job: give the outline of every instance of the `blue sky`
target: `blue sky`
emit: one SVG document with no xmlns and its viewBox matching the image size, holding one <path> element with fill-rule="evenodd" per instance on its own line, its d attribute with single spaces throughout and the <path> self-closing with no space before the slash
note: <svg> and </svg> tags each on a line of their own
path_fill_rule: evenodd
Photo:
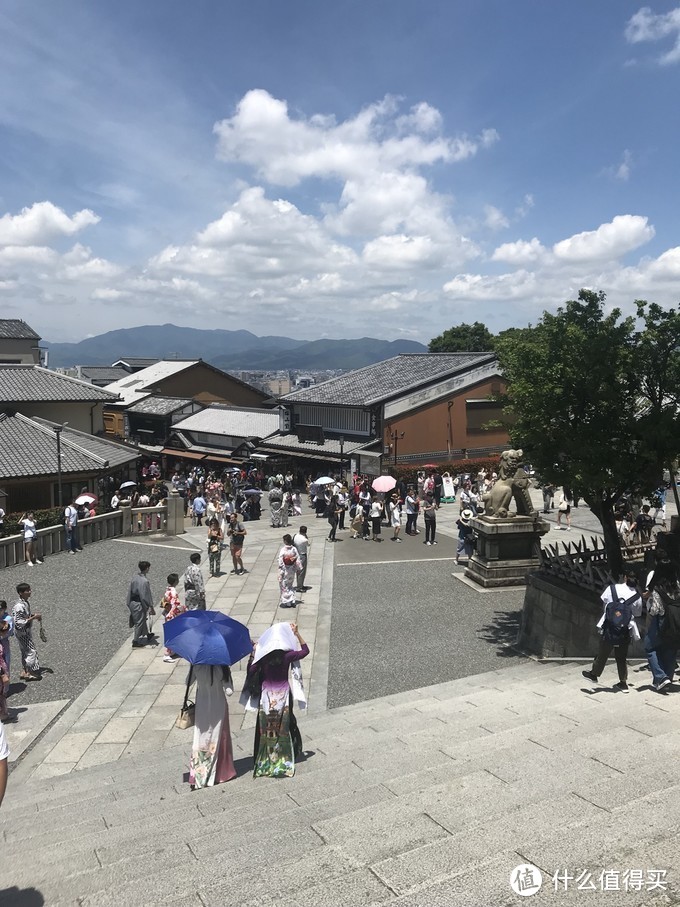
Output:
<svg viewBox="0 0 680 907">
<path fill-rule="evenodd" d="M 492 330 L 533 322 L 586 286 L 606 291 L 610 303 L 630 312 L 636 297 L 674 305 L 680 265 L 676 204 L 679 121 L 673 103 L 680 86 L 680 6 L 609 0 L 560 4 L 500 0 L 467 2 L 457 0 L 342 2 L 122 0 L 4 1 L 0 11 L 0 301 L 3 317 L 23 317 L 47 340 L 75 340 L 118 327 L 169 322 L 195 327 L 243 328 L 304 338 L 373 336 L 427 340 L 453 324 L 483 319 Z"/>
</svg>

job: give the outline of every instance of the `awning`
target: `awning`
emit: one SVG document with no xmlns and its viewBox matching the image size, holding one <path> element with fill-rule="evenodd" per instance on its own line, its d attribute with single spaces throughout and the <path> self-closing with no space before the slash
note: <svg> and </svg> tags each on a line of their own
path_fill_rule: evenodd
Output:
<svg viewBox="0 0 680 907">
<path fill-rule="evenodd" d="M 379 460 L 383 456 L 382 452 L 378 451 L 364 450 L 358 450 L 351 456 L 355 457 L 375 459 Z"/>
<path fill-rule="evenodd" d="M 216 455 L 209 454 L 205 454 L 205 459 L 213 462 L 224 463 L 232 465 L 238 465 L 239 461 L 232 458 Z"/>
<path fill-rule="evenodd" d="M 160 453 L 164 454 L 182 459 L 187 459 L 202 460 L 206 458 L 206 455 L 202 453 L 197 453 L 190 451 L 172 448 L 164 448 Z"/>
</svg>

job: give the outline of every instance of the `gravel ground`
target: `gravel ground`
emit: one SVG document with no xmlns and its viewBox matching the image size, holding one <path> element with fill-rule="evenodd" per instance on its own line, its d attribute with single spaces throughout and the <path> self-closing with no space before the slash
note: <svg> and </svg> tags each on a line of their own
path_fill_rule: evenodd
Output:
<svg viewBox="0 0 680 907">
<path fill-rule="evenodd" d="M 171 572 L 182 573 L 188 561 L 188 554 L 196 548 L 177 539 L 166 542 L 144 543 L 110 540 L 87 546 L 75 556 L 64 553 L 47 558 L 42 566 L 8 568 L 0 575 L 0 598 L 6 599 L 11 609 L 16 599 L 15 587 L 20 582 L 30 582 L 32 589 L 32 609 L 42 613 L 48 641 L 42 644 L 35 630 L 34 637 L 42 667 L 51 670 L 40 681 L 26 683 L 19 680 L 21 669 L 20 651 L 16 639 L 11 641 L 11 706 L 77 697 L 106 664 L 113 654 L 131 634 L 128 625 L 129 613 L 125 605 L 129 580 L 136 571 L 138 560 L 147 560 L 152 564 L 149 577 L 155 602 L 159 601 L 165 589 L 167 575 Z"/>
<path fill-rule="evenodd" d="M 336 566 L 334 576 L 328 699 L 329 708 L 337 707 L 491 670 L 515 663 L 519 657 L 502 644 L 515 640 L 525 591 L 479 593 L 452 577 L 452 571 L 462 572 L 452 560 L 406 563 L 396 560 L 389 564 Z M 406 554 L 403 544 L 398 552 Z"/>
</svg>

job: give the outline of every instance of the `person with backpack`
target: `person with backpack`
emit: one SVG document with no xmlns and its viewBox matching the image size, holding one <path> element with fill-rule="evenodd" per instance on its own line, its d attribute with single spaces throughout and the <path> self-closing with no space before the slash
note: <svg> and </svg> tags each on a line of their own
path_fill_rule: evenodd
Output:
<svg viewBox="0 0 680 907">
<path fill-rule="evenodd" d="M 653 676 L 653 686 L 657 692 L 666 693 L 673 680 L 678 649 L 680 645 L 680 585 L 676 568 L 669 561 L 656 566 L 649 586 L 651 593 L 648 605 L 649 622 L 644 644 L 650 669 Z"/>
<path fill-rule="evenodd" d="M 590 669 L 582 672 L 582 676 L 596 684 L 612 652 L 615 658 L 619 677 L 619 682 L 613 688 L 626 694 L 629 690 L 627 679 L 627 654 L 631 638 L 636 640 L 641 638 L 634 618 L 642 615 L 642 595 L 637 587 L 637 579 L 634 571 L 630 570 L 624 576 L 624 581 L 616 584 L 610 584 L 602 593 L 603 614 L 597 625 L 600 635 L 599 650 Z"/>
</svg>

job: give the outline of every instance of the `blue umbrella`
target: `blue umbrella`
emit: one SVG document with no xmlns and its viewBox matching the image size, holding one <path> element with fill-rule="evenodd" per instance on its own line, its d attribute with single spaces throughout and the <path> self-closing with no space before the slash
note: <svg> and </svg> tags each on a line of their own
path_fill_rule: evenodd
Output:
<svg viewBox="0 0 680 907">
<path fill-rule="evenodd" d="M 230 665 L 251 654 L 252 645 L 248 628 L 240 622 L 217 611 L 192 610 L 179 615 L 164 624 L 164 642 L 169 649 L 193 664 L 220 665 Z"/>
</svg>

